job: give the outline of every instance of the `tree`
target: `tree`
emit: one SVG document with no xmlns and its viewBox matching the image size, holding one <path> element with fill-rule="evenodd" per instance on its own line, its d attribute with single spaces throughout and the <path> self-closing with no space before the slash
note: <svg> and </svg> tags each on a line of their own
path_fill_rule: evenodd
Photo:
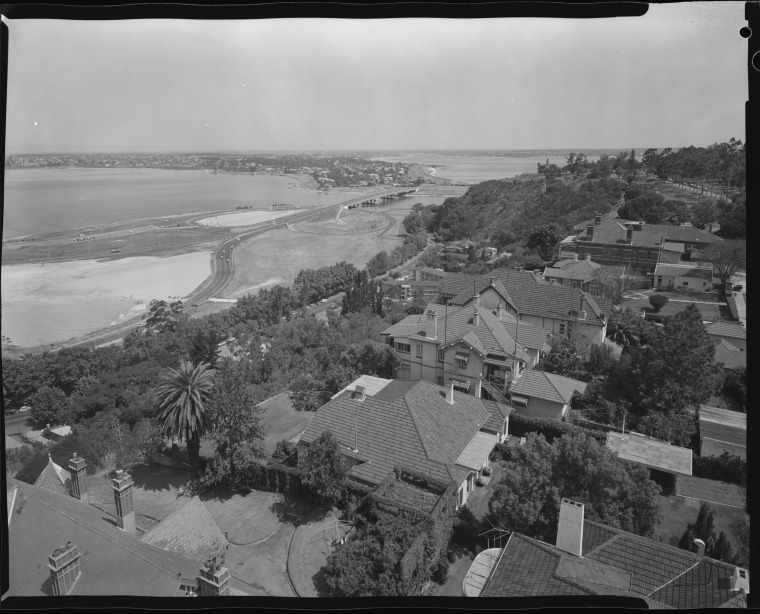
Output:
<svg viewBox="0 0 760 614">
<path fill-rule="evenodd" d="M 421 213 L 417 209 L 404 218 L 402 222 L 405 230 L 409 234 L 414 234 L 423 228 L 423 223 Z"/>
<path fill-rule="evenodd" d="M 357 376 L 364 374 L 387 378 L 392 377 L 393 369 L 402 364 L 395 349 L 389 345 L 369 339 L 361 343 L 349 345 L 340 355 L 339 363 L 345 367 L 350 367 L 355 371 Z"/>
<path fill-rule="evenodd" d="M 191 470 L 191 478 L 196 481 L 199 477 L 199 456 L 200 440 L 208 431 L 209 421 L 206 406 L 213 387 L 212 371 L 207 363 L 194 364 L 183 360 L 177 369 L 168 369 L 162 376 L 155 393 L 157 416 L 162 434 L 170 438 L 176 438 L 180 441 L 186 441 Z"/>
<path fill-rule="evenodd" d="M 43 386 L 29 398 L 30 410 L 30 416 L 36 427 L 40 428 L 50 424 L 57 424 L 59 416 L 67 415 L 68 407 L 68 399 L 62 390 L 55 386 Z"/>
<path fill-rule="evenodd" d="M 728 284 L 732 275 L 746 267 L 746 241 L 738 239 L 728 239 L 718 243 L 711 244 L 704 250 L 704 259 L 712 264 L 719 277 L 721 286 L 721 291 L 725 292 Z"/>
<path fill-rule="evenodd" d="M 265 457 L 263 443 L 265 432 L 260 418 L 262 411 L 258 404 L 253 390 L 246 380 L 246 364 L 229 359 L 223 359 L 215 375 L 213 389 L 208 399 L 207 408 L 208 421 L 215 450 L 213 458 L 208 462 L 203 479 L 206 484 L 211 485 L 222 483 L 234 489 L 241 489 L 259 465 L 256 461 Z"/>
<path fill-rule="evenodd" d="M 271 456 L 272 462 L 283 464 L 289 462 L 293 458 L 297 459 L 297 445 L 285 439 L 282 439 L 276 443 L 275 448 Z"/>
<path fill-rule="evenodd" d="M 497 484 L 489 504 L 491 519 L 502 523 L 506 528 L 553 543 L 555 539 L 561 499 L 566 497 L 584 503 L 587 517 L 611 526 L 646 536 L 651 536 L 661 517 L 661 509 L 657 499 L 660 489 L 649 477 L 647 469 L 640 465 L 621 460 L 611 451 L 583 433 L 565 435 L 548 444 L 542 434 L 530 433 L 524 446 L 511 449 L 509 461 L 504 467 L 501 481 Z"/>
<path fill-rule="evenodd" d="M 660 311 L 669 301 L 668 297 L 662 294 L 653 294 L 649 296 L 649 302 L 652 307 L 656 313 Z"/>
<path fill-rule="evenodd" d="M 589 378 L 585 368 L 583 357 L 579 351 L 576 345 L 572 340 L 563 337 L 552 349 L 550 353 L 544 355 L 536 369 L 542 371 L 573 378 L 588 380 Z"/>
<path fill-rule="evenodd" d="M 172 332 L 176 330 L 180 322 L 188 317 L 183 312 L 183 306 L 181 301 L 176 301 L 168 303 L 164 300 L 153 299 L 149 305 L 148 309 L 148 313 L 145 317 L 147 326 L 153 328 L 157 333 Z"/>
<path fill-rule="evenodd" d="M 558 224 L 554 222 L 553 222 L 536 227 L 529 235 L 527 243 L 528 248 L 537 250 L 543 258 L 548 259 L 552 257 L 554 249 L 559 243 L 562 238 L 562 231 Z"/>
<path fill-rule="evenodd" d="M 648 339 L 648 345 L 640 348 L 621 361 L 619 371 L 616 378 L 620 396 L 631 403 L 632 413 L 641 419 L 641 430 L 647 434 L 682 445 L 687 445 L 696 428 L 693 419 L 685 410 L 690 407 L 695 407 L 707 401 L 720 381 L 720 367 L 714 363 L 715 347 L 703 325 L 700 312 L 694 304 L 689 304 L 685 309 L 664 319 L 663 328 Z"/>
<path fill-rule="evenodd" d="M 302 477 L 302 483 L 310 488 L 317 498 L 326 503 L 335 505 L 343 498 L 347 476 L 347 471 L 342 457 L 339 441 L 329 430 L 325 430 L 299 457 L 298 462 Z"/>
</svg>

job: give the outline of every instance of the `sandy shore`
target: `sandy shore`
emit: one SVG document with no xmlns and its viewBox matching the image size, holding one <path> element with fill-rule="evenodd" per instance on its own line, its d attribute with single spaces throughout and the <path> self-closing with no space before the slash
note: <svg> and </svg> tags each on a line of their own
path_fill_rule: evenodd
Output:
<svg viewBox="0 0 760 614">
<path fill-rule="evenodd" d="M 106 328 L 142 313 L 153 298 L 170 300 L 188 295 L 210 274 L 210 252 L 193 252 L 168 258 L 138 257 L 107 261 L 82 260 L 73 262 L 3 266 L 0 281 L 2 296 L 2 332 L 15 346 L 30 347 L 63 341 L 102 328 Z"/>
</svg>

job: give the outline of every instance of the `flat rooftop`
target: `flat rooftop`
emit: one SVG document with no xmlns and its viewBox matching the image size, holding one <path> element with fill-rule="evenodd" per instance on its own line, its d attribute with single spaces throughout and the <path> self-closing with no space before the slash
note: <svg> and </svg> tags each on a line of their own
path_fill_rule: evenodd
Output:
<svg viewBox="0 0 760 614">
<path fill-rule="evenodd" d="M 642 464 L 649 468 L 677 474 L 692 475 L 692 449 L 672 445 L 668 443 L 634 433 L 623 434 L 612 432 L 607 432 L 606 447 L 616 453 L 619 458 Z"/>
</svg>

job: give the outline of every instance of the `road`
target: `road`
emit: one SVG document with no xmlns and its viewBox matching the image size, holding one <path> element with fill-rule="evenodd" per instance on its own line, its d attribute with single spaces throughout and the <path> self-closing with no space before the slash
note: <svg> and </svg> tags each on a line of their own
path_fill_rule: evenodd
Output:
<svg viewBox="0 0 760 614">
<path fill-rule="evenodd" d="M 13 435 L 25 433 L 33 427 L 25 425 L 27 419 L 29 418 L 29 414 L 25 412 L 26 413 L 21 413 L 10 416 L 5 415 L 5 435 Z"/>
<path fill-rule="evenodd" d="M 235 249 L 240 242 L 251 238 L 259 234 L 308 219 L 313 216 L 366 200 L 371 197 L 365 195 L 360 197 L 308 211 L 302 211 L 271 221 L 260 223 L 232 238 L 225 240 L 215 248 L 212 259 L 210 276 L 190 295 L 182 301 L 186 311 L 188 306 L 192 309 L 193 305 L 197 305 L 222 293 L 224 289 L 232 280 L 234 276 L 234 261 L 232 256 Z M 101 333 L 97 333 L 83 340 L 68 344 L 62 347 L 90 346 L 95 347 L 109 344 L 120 340 L 127 334 L 139 326 L 143 318 L 139 316 L 124 322 L 117 327 Z M 371 195 L 376 198 L 384 194 L 394 193 L 398 190 L 387 190 L 381 194 Z"/>
</svg>

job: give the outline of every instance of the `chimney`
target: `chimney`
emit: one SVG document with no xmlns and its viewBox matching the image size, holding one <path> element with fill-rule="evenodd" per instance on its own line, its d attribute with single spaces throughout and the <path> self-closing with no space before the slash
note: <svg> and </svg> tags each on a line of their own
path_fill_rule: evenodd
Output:
<svg viewBox="0 0 760 614">
<path fill-rule="evenodd" d="M 476 307 L 480 305 L 480 295 L 478 292 L 474 297 L 475 301 L 474 303 Z"/>
<path fill-rule="evenodd" d="M 81 574 L 79 559 L 80 555 L 77 547 L 70 541 L 69 541 L 54 549 L 49 558 L 48 566 L 50 573 L 54 596 L 69 595 L 73 589 Z"/>
<path fill-rule="evenodd" d="M 490 284 L 492 287 L 495 281 L 495 276 L 491 275 L 490 274 L 489 280 L 490 278 Z"/>
<path fill-rule="evenodd" d="M 708 233 L 712 233 L 713 224 L 709 224 L 708 227 Z"/>
<path fill-rule="evenodd" d="M 590 224 L 588 225 L 587 226 L 587 240 L 592 241 L 593 241 L 594 232 L 594 228 L 595 228 L 594 224 Z"/>
<path fill-rule="evenodd" d="M 591 255 L 589 254 L 587 254 L 585 258 L 585 260 L 590 262 L 591 260 Z"/>
<path fill-rule="evenodd" d="M 365 400 L 366 396 L 366 389 L 365 387 L 360 385 L 356 385 L 355 388 L 355 393 L 354 397 L 357 395 L 359 395 L 358 401 L 362 402 Z"/>
<path fill-rule="evenodd" d="M 200 568 L 200 576 L 198 577 L 199 593 L 201 597 L 208 597 L 229 596 L 229 589 L 230 575 L 228 569 L 224 566 L 225 558 L 224 552 L 210 559 L 205 562 L 204 566 Z"/>
<path fill-rule="evenodd" d="M 433 325 L 433 334 L 432 338 L 437 340 L 437 314 L 435 310 L 431 309 L 427 312 L 427 314 L 429 319 L 432 319 Z"/>
<path fill-rule="evenodd" d="M 694 545 L 697 547 L 697 554 L 699 557 L 703 557 L 705 553 L 705 543 L 702 539 L 698 538 L 697 538 L 693 540 Z"/>
<path fill-rule="evenodd" d="M 626 242 L 627 244 L 631 244 L 632 242 L 633 228 L 629 225 L 626 230 Z"/>
<path fill-rule="evenodd" d="M 583 556 L 582 555 L 584 512 L 584 504 L 563 498 L 561 502 L 556 543 L 556 547 L 561 550 L 579 557 Z"/>
<path fill-rule="evenodd" d="M 602 219 L 602 215 L 597 213 L 596 213 L 594 217 L 594 224 L 595 226 L 599 226 L 601 223 Z"/>
<path fill-rule="evenodd" d="M 133 484 L 131 476 L 122 470 L 116 470 L 116 476 L 113 480 L 114 501 L 116 506 L 117 520 L 119 528 L 127 532 L 136 533 L 135 518 L 132 491 Z"/>
<path fill-rule="evenodd" d="M 71 475 L 72 491 L 72 495 L 82 501 L 89 502 L 86 471 L 86 461 L 74 452 L 73 457 L 70 461 L 69 466 L 69 470 Z"/>
<path fill-rule="evenodd" d="M 577 251 L 576 253 L 574 253 L 573 261 L 574 259 L 574 261 L 578 261 L 578 256 Z"/>
<path fill-rule="evenodd" d="M 500 321 L 502 318 L 502 317 L 504 310 L 504 309 L 500 302 L 497 308 L 497 312 L 496 314 Z"/>
<path fill-rule="evenodd" d="M 454 384 L 452 381 L 446 391 L 446 399 L 449 404 L 454 404 Z"/>
<path fill-rule="evenodd" d="M 473 323 L 475 327 L 479 326 L 479 313 L 478 304 L 476 301 L 476 307 L 474 311 L 473 319 Z"/>
<path fill-rule="evenodd" d="M 743 590 L 748 595 L 750 591 L 749 588 L 749 571 L 735 566 L 731 583 L 732 590 Z"/>
</svg>

